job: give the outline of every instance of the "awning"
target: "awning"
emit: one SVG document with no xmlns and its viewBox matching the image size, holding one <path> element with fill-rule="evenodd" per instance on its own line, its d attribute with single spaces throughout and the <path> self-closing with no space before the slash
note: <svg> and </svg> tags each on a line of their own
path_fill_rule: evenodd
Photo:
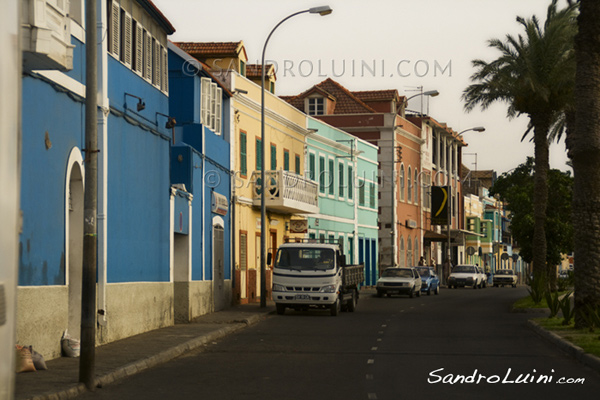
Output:
<svg viewBox="0 0 600 400">
<path fill-rule="evenodd" d="M 428 230 L 426 230 L 424 234 L 424 241 L 437 242 L 443 242 L 448 240 L 448 236 L 447 235 Z"/>
</svg>

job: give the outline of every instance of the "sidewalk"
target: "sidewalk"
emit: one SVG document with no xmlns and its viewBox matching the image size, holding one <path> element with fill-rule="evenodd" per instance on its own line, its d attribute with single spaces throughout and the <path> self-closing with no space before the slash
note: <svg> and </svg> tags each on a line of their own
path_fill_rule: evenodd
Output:
<svg viewBox="0 0 600 400">
<path fill-rule="evenodd" d="M 99 385 L 106 385 L 149 368 L 171 360 L 186 352 L 212 342 L 263 320 L 276 309 L 270 300 L 265 308 L 261 308 L 259 303 L 240 305 L 221 311 L 202 316 L 188 324 L 181 324 L 156 330 L 97 347 L 95 354 L 95 372 Z M 79 369 L 79 358 L 63 358 L 47 361 L 48 370 L 17 374 L 15 386 L 15 400 L 33 399 L 38 400 L 47 399 L 52 400 L 73 398 L 86 391 L 85 385 L 78 383 Z"/>
</svg>

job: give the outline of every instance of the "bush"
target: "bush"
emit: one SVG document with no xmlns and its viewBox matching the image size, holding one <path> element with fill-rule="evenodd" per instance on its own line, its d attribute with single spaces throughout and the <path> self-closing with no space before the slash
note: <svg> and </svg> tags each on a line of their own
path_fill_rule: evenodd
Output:
<svg viewBox="0 0 600 400">
<path fill-rule="evenodd" d="M 560 301 L 559 305 L 564 319 L 563 321 L 563 325 L 569 325 L 570 322 L 574 315 L 574 307 L 571 307 L 571 303 L 570 298 L 572 292 L 567 292 Z"/>
<path fill-rule="evenodd" d="M 551 293 L 547 290 L 544 294 L 548 308 L 550 309 L 550 314 L 549 318 L 551 318 L 555 317 L 558 313 L 560 306 L 559 293 L 557 292 Z"/>
<path fill-rule="evenodd" d="M 590 332 L 594 332 L 596 328 L 600 328 L 600 307 L 596 307 L 586 304 L 584 309 L 581 314 L 582 317 L 586 323 L 589 328 Z"/>
<path fill-rule="evenodd" d="M 544 298 L 547 291 L 546 285 L 542 279 L 536 279 L 528 278 L 527 283 L 530 287 L 528 290 L 532 299 L 536 305 L 541 303 Z"/>
</svg>

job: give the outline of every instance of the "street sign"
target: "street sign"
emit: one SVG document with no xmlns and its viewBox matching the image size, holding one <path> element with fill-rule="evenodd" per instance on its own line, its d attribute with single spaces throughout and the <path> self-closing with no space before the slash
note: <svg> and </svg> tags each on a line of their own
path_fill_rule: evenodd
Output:
<svg viewBox="0 0 600 400">
<path fill-rule="evenodd" d="M 432 205 L 431 224 L 434 225 L 448 225 L 448 211 L 450 196 L 450 186 L 431 186 Z"/>
</svg>

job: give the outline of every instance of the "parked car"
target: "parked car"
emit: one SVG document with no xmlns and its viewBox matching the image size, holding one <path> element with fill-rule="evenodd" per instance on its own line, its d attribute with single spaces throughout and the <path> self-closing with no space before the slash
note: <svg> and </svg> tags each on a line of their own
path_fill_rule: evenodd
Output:
<svg viewBox="0 0 600 400">
<path fill-rule="evenodd" d="M 511 285 L 516 288 L 517 284 L 517 280 L 518 278 L 514 271 L 510 269 L 500 269 L 495 272 L 493 279 L 493 286 L 496 287 L 500 286 Z"/>
<path fill-rule="evenodd" d="M 481 287 L 482 282 L 482 278 L 479 273 L 475 265 L 458 265 L 453 268 L 451 273 L 448 278 L 448 288 L 454 288 L 470 286 L 476 289 Z"/>
<path fill-rule="evenodd" d="M 422 285 L 421 286 L 421 291 L 426 292 L 429 296 L 432 291 L 437 295 L 439 294 L 440 290 L 440 282 L 439 278 L 435 272 L 434 268 L 425 266 L 419 266 L 415 267 L 421 278 Z"/>
<path fill-rule="evenodd" d="M 480 288 L 485 288 L 487 287 L 487 283 L 488 277 L 486 273 L 484 271 L 482 267 L 476 266 L 476 267 L 481 278 L 481 281 Z"/>
<path fill-rule="evenodd" d="M 384 294 L 391 296 L 391 294 L 408 294 L 411 298 L 415 295 L 420 296 L 422 283 L 420 275 L 415 268 L 388 268 L 382 271 L 380 278 L 377 282 L 377 296 L 380 297 Z"/>
</svg>

